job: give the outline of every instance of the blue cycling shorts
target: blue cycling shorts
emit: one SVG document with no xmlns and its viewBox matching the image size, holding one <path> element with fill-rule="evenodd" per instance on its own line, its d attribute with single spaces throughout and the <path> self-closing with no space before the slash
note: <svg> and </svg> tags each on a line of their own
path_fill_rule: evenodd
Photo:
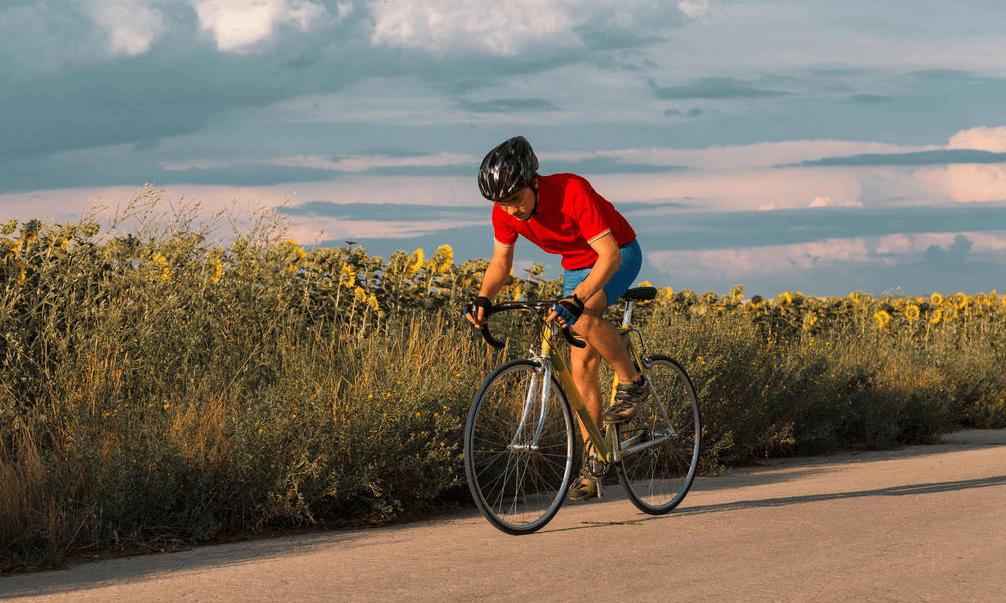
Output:
<svg viewBox="0 0 1006 603">
<path fill-rule="evenodd" d="M 637 240 L 633 241 L 620 248 L 622 261 L 619 270 L 615 273 L 604 287 L 607 298 L 607 302 L 609 306 L 618 301 L 621 296 L 631 287 L 641 268 L 642 260 L 641 248 Z M 563 281 L 563 296 L 568 298 L 579 284 L 585 279 L 593 267 L 588 267 L 581 269 L 565 271 Z"/>
</svg>

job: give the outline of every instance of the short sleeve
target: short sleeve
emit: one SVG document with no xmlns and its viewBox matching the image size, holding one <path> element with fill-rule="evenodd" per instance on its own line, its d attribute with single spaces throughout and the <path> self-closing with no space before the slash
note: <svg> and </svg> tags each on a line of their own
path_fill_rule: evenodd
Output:
<svg viewBox="0 0 1006 603">
<path fill-rule="evenodd" d="M 612 229 L 603 215 L 602 205 L 603 199 L 585 182 L 581 180 L 573 180 L 567 190 L 567 197 L 566 201 L 571 207 L 570 215 L 574 216 L 576 221 L 585 240 L 590 242 Z"/>
<path fill-rule="evenodd" d="M 506 223 L 507 214 L 494 203 L 492 211 L 492 222 L 494 233 L 494 238 L 497 244 L 505 246 L 510 246 L 514 245 L 518 237 L 518 233 Z"/>
</svg>

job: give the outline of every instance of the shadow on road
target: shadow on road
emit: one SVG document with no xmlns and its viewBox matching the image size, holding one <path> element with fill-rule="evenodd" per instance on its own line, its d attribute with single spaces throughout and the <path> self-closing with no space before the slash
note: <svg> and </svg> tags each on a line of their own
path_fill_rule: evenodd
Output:
<svg viewBox="0 0 1006 603">
<path fill-rule="evenodd" d="M 248 541 L 237 547 L 229 544 L 200 546 L 172 553 L 126 557 L 79 565 L 72 565 L 66 569 L 34 574 L 19 574 L 0 578 L 0 599 L 51 594 L 98 588 L 112 584 L 124 584 L 176 572 L 253 562 L 272 557 L 307 554 L 318 548 L 363 537 L 364 531 L 332 532 Z M 86 566 L 87 572 L 79 571 Z"/>
<path fill-rule="evenodd" d="M 1006 486 L 1006 475 L 979 479 L 899 486 L 861 491 L 762 499 L 758 500 L 745 500 L 721 504 L 684 508 L 674 513 L 678 515 L 691 515 L 750 508 L 775 507 L 826 501 L 878 496 L 902 496 L 921 495 L 999 486 Z"/>
<path fill-rule="evenodd" d="M 757 508 L 779 507 L 829 501 L 880 496 L 915 496 L 999 486 L 1006 486 L 1006 475 L 986 478 L 900 486 L 852 492 L 843 492 L 733 501 L 726 503 L 678 508 L 667 515 L 657 516 L 645 516 L 623 521 L 608 521 L 586 522 L 580 526 L 565 528 L 563 530 L 573 530 L 610 525 L 620 525 L 641 524 L 673 518 Z"/>
</svg>

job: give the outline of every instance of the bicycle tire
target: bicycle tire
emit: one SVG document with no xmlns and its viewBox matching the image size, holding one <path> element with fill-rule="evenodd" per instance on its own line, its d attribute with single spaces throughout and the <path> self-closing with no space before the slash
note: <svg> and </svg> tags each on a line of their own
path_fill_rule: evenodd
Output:
<svg viewBox="0 0 1006 603">
<path fill-rule="evenodd" d="M 540 388 L 532 394 L 529 412 L 524 413 L 525 401 L 536 377 L 539 385 L 544 373 L 539 363 L 529 359 L 510 361 L 499 367 L 486 381 L 473 400 L 465 428 L 464 449 L 466 475 L 472 495 L 480 511 L 492 525 L 504 532 L 515 535 L 532 533 L 547 524 L 555 515 L 563 502 L 572 479 L 576 452 L 574 420 L 562 388 L 554 376 L 550 380 L 550 393 L 543 418 Z"/>
<path fill-rule="evenodd" d="M 658 515 L 669 512 L 681 503 L 691 486 L 697 469 L 701 444 L 701 418 L 698 400 L 693 386 L 686 372 L 675 360 L 663 355 L 654 355 L 643 360 L 651 386 L 650 394 L 637 407 L 635 416 L 626 423 L 616 425 L 616 438 L 619 443 L 621 456 L 617 469 L 620 481 L 629 498 L 637 508 L 648 514 Z"/>
</svg>

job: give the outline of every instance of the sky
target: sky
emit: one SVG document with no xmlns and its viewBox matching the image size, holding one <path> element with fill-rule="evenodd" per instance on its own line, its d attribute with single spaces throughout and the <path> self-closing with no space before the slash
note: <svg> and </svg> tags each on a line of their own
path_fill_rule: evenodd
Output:
<svg viewBox="0 0 1006 603">
<path fill-rule="evenodd" d="M 279 210 L 290 220 L 291 236 L 304 245 L 362 244 L 373 256 L 450 244 L 457 262 L 493 253 L 489 208 L 476 186 L 477 167 L 488 150 L 517 133 L 531 140 L 544 173 L 572 172 L 584 176 L 627 217 L 637 232 L 645 257 L 639 278 L 660 286 L 724 294 L 740 283 L 748 296 L 798 291 L 808 295 L 970 293 L 1006 290 L 1006 5 L 1002 0 L 686 0 L 662 2 L 635 0 L 130 0 L 4 0 L 0 10 L 0 221 L 39 218 L 55 223 L 72 223 L 99 207 L 110 213 L 148 183 L 163 191 L 168 203 L 197 202 L 205 213 L 233 205 Z M 561 275 L 559 260 L 520 240 L 515 251 L 518 270 L 540 262 L 552 277 Z"/>
</svg>

